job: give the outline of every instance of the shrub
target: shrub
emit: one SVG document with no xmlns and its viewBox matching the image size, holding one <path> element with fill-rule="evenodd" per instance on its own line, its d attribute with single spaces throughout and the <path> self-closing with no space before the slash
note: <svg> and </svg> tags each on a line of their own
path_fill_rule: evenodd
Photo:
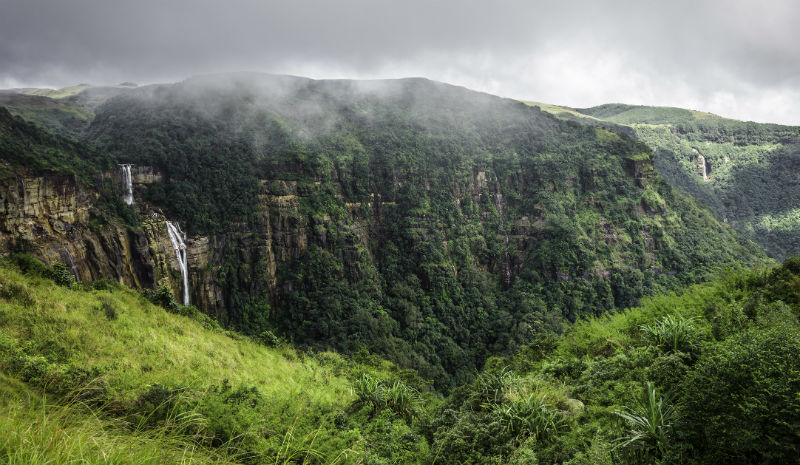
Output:
<svg viewBox="0 0 800 465">
<path fill-rule="evenodd" d="M 416 390 L 399 381 L 388 384 L 384 381 L 373 377 L 367 374 L 362 374 L 353 384 L 353 391 L 359 397 L 354 403 L 358 405 L 371 405 L 373 415 L 385 409 L 390 409 L 402 417 L 409 423 L 416 414 L 419 396 Z"/>
<path fill-rule="evenodd" d="M 51 268 L 47 276 L 51 279 L 57 284 L 61 286 L 67 287 L 71 287 L 75 282 L 75 278 L 70 268 L 66 265 L 62 263 L 55 263 Z"/>
<path fill-rule="evenodd" d="M 0 278 L 0 298 L 11 301 L 16 301 L 26 307 L 34 305 L 35 301 L 33 295 L 28 287 L 21 283 Z"/>
<path fill-rule="evenodd" d="M 692 353 L 697 347 L 697 331 L 693 324 L 693 319 L 689 318 L 683 318 L 679 316 L 668 315 L 652 325 L 642 325 L 641 330 L 647 340 L 667 352 L 679 352 Z"/>
<path fill-rule="evenodd" d="M 544 398 L 538 396 L 530 395 L 520 400 L 499 405 L 495 408 L 508 432 L 515 437 L 534 437 L 539 441 L 555 435 L 564 424 L 564 418 L 558 410 L 545 402 Z"/>
<path fill-rule="evenodd" d="M 107 299 L 102 299 L 100 309 L 108 320 L 115 320 L 117 317 L 117 312 L 116 308 L 111 300 Z"/>
<path fill-rule="evenodd" d="M 613 412 L 623 419 L 627 426 L 626 434 L 621 438 L 619 446 L 631 463 L 655 463 L 666 455 L 669 442 L 672 435 L 673 423 L 675 411 L 669 399 L 660 396 L 651 382 L 647 382 L 642 392 L 642 395 L 635 407 Z"/>
<path fill-rule="evenodd" d="M 752 330 L 731 338 L 720 344 L 702 358 L 688 375 L 683 387 L 685 396 L 681 404 L 681 439 L 691 445 L 692 453 L 699 462 L 711 464 L 736 463 L 742 464 L 795 463 L 800 455 L 800 373 L 800 336 L 794 329 L 778 328 L 769 330 Z"/>
</svg>

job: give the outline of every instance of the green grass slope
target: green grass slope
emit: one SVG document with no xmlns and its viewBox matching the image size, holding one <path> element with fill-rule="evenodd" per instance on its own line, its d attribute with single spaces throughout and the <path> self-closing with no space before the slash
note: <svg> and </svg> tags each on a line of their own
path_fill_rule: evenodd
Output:
<svg viewBox="0 0 800 465">
<path fill-rule="evenodd" d="M 401 372 L 376 359 L 366 366 L 348 362 L 332 352 L 309 355 L 281 345 L 271 348 L 221 329 L 197 312 L 194 319 L 165 311 L 130 289 L 101 282 L 92 286 L 62 286 L 49 279 L 21 272 L 7 263 L 0 264 L 0 366 L 3 392 L 2 421 L 14 434 L 0 438 L 0 461 L 7 456 L 12 463 L 43 463 L 48 456 L 56 463 L 70 463 L 78 453 L 99 463 L 98 455 L 119 457 L 119 461 L 101 463 L 178 463 L 181 454 L 198 455 L 186 463 L 207 463 L 219 460 L 313 463 L 357 463 L 369 456 L 399 457 L 406 452 L 402 447 L 381 451 L 374 445 L 390 436 L 379 428 L 388 428 L 396 435 L 410 434 L 410 417 L 388 413 L 376 421 L 358 407 L 351 382 L 364 372 L 378 380 L 395 376 L 399 387 Z M 405 449 L 416 450 L 421 446 L 411 441 Z M 142 458 L 135 452 L 143 444 Z M 47 404 L 39 399 L 47 394 Z"/>
<path fill-rule="evenodd" d="M 94 117 L 94 109 L 108 99 L 115 96 L 136 88 L 136 85 L 100 86 L 93 86 L 83 84 L 59 89 L 28 88 L 0 90 L 0 107 L 5 107 L 9 112 L 56 134 L 81 140 Z"/>
<path fill-rule="evenodd" d="M 772 269 L 732 270 L 682 293 L 647 298 L 641 306 L 579 321 L 562 335 L 542 334 L 511 357 L 490 359 L 478 377 L 443 400 L 427 391 L 419 377 L 366 353 L 351 361 L 332 353 L 299 352 L 267 335 L 254 339 L 224 331 L 193 308 L 168 304 L 168 311 L 129 289 L 102 281 L 81 285 L 71 283 L 65 266 L 47 269 L 22 255 L 0 263 L 0 427 L 0 462 L 14 464 L 118 463 L 123 464 L 187 463 L 204 464 L 262 463 L 343 464 L 643 464 L 706 463 L 777 464 L 796 463 L 800 438 L 800 358 L 800 257 Z M 10 263 L 25 264 L 26 274 Z"/>
<path fill-rule="evenodd" d="M 114 166 L 111 158 L 103 155 L 86 145 L 43 129 L 20 117 L 14 115 L 4 107 L 0 106 L 0 159 L 3 163 L 0 167 L 0 180 L 14 175 L 18 169 L 35 172 L 44 172 L 67 175 L 75 175 L 85 183 L 89 183 L 95 173 L 99 170 Z"/>
<path fill-rule="evenodd" d="M 46 129 L 62 135 L 67 135 L 75 138 L 79 137 L 89 125 L 94 115 L 90 109 L 61 99 L 57 99 L 44 96 L 21 94 L 9 92 L 0 92 L 0 106 L 4 107 L 15 116 L 19 116 Z"/>
<path fill-rule="evenodd" d="M 0 374 L 0 427 L 4 433 L 0 438 L 0 462 L 7 465 L 114 464 L 124 465 L 207 464 L 224 465 L 232 463 L 219 455 L 194 445 L 190 438 L 177 432 L 164 429 L 157 431 L 133 431 L 118 421 L 101 419 L 89 409 L 77 404 L 66 406 L 49 403 L 38 393 L 16 380 Z"/>
<path fill-rule="evenodd" d="M 726 119 L 710 113 L 673 107 L 663 107 L 617 104 L 605 104 L 594 107 L 583 109 L 572 109 L 576 113 L 600 120 L 629 125 L 634 124 L 675 124 L 692 122 L 712 119 L 717 121 Z"/>
</svg>

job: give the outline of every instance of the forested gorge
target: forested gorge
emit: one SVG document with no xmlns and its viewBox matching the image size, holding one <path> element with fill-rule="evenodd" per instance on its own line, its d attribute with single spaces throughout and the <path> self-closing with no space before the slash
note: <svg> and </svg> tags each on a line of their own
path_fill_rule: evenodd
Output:
<svg viewBox="0 0 800 465">
<path fill-rule="evenodd" d="M 424 80 L 354 82 L 240 75 L 193 79 L 180 84 L 139 89 L 110 100 L 98 108 L 86 140 L 119 161 L 155 166 L 164 173 L 164 182 L 149 186 L 143 198 L 184 222 L 191 234 L 213 234 L 243 223 L 247 232 L 265 231 L 265 213 L 259 204 L 259 191 L 297 199 L 296 227 L 308 231 L 308 244 L 277 269 L 273 291 L 266 284 L 264 257 L 250 257 L 245 264 L 234 250 L 224 255 L 221 275 L 228 289 L 222 322 L 251 335 L 271 330 L 300 345 L 350 352 L 365 348 L 385 355 L 448 388 L 469 381 L 489 354 L 508 353 L 540 331 L 558 331 L 565 322 L 636 303 L 641 296 L 695 282 L 723 263 L 753 263 L 759 252 L 671 187 L 652 170 L 651 149 L 625 136 L 597 128 L 562 122 L 520 103 Z"/>
<path fill-rule="evenodd" d="M 777 265 L 755 241 L 777 257 L 792 250 L 792 227 L 794 128 L 735 122 L 684 110 L 611 105 L 553 115 L 526 104 L 422 79 L 379 81 L 320 81 L 284 76 L 236 74 L 193 78 L 177 84 L 80 90 L 51 106 L 41 98 L 2 97 L 13 105 L 0 110 L 3 256 L 0 269 L 0 427 L 14 433 L 0 437 L 0 452 L 22 463 L 34 460 L 136 463 L 471 464 L 796 464 L 800 453 L 800 365 L 800 262 L 793 257 Z M 133 165 L 134 202 L 125 202 L 119 164 Z M 787 185 L 781 198 L 770 197 L 762 184 L 769 174 Z M 709 180 L 698 179 L 697 150 L 710 166 Z M 187 233 L 180 241 L 167 239 L 166 221 Z M 187 276 L 174 267 L 175 254 L 189 258 Z M 192 305 L 183 305 L 181 281 L 188 283 Z M 64 240 L 82 245 L 73 257 Z"/>
</svg>

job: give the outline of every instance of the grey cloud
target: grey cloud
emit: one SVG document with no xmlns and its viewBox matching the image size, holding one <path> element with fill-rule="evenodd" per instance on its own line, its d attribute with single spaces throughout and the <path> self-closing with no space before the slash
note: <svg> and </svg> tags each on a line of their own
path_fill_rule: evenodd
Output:
<svg viewBox="0 0 800 465">
<path fill-rule="evenodd" d="M 796 0 L 756 1 L 522 1 L 429 0 L 425 1 L 345 0 L 339 1 L 179 0 L 0 0 L 0 87 L 35 85 L 65 86 L 79 82 L 110 83 L 131 80 L 142 82 L 175 81 L 197 74 L 243 70 L 301 74 L 315 76 L 364 78 L 421 75 L 507 96 L 580 106 L 616 101 L 631 103 L 690 106 L 744 119 L 800 124 L 800 7 Z"/>
</svg>

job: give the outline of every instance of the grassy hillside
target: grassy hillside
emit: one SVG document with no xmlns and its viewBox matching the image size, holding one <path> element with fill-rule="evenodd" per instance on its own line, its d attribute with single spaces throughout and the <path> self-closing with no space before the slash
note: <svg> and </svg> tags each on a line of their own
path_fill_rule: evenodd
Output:
<svg viewBox="0 0 800 465">
<path fill-rule="evenodd" d="M 718 121 L 726 119 L 710 113 L 671 107 L 659 107 L 618 104 L 605 104 L 590 108 L 571 110 L 576 113 L 599 120 L 628 125 L 635 124 L 677 124 L 708 120 L 714 120 Z M 728 119 L 729 122 L 735 122 Z"/>
<path fill-rule="evenodd" d="M 388 414 L 376 420 L 358 404 L 350 383 L 364 372 L 374 379 L 394 379 L 407 395 L 419 396 L 399 379 L 419 380 L 376 359 L 364 358 L 367 364 L 357 365 L 331 353 L 305 354 L 276 342 L 273 338 L 261 339 L 278 346 L 272 348 L 221 329 L 193 308 L 171 307 L 194 318 L 167 312 L 131 290 L 101 281 L 90 286 L 60 285 L 45 277 L 38 277 L 41 266 L 31 265 L 26 275 L 7 263 L 0 264 L 0 369 L 3 373 L 3 421 L 15 434 L 0 439 L 0 456 L 14 457 L 15 463 L 24 463 L 24 457 L 53 457 L 57 464 L 78 453 L 76 441 L 85 442 L 87 457 L 108 453 L 121 457 L 121 463 L 152 463 L 162 459 L 171 462 L 181 454 L 198 452 L 194 463 L 229 460 L 319 463 L 357 463 L 369 457 L 397 458 L 422 446 L 414 443 L 407 416 Z M 378 446 L 395 435 L 409 435 L 407 445 L 386 451 Z M 153 459 L 130 458 L 140 443 Z M 18 256 L 17 263 L 36 263 Z M 48 406 L 52 402 L 67 406 Z"/>
<path fill-rule="evenodd" d="M 73 140 L 42 129 L 19 117 L 13 116 L 7 109 L 0 106 L 0 158 L 4 162 L 0 168 L 0 178 L 11 176 L 20 169 L 78 176 L 84 183 L 89 183 L 96 171 L 113 166 L 112 159 L 99 153 L 90 147 Z"/>
<path fill-rule="evenodd" d="M 4 107 L 15 116 L 20 116 L 31 122 L 56 133 L 78 138 L 89 125 L 94 115 L 90 109 L 61 99 L 52 98 L 45 96 L 21 94 L 9 92 L 0 92 L 0 106 Z"/>
<path fill-rule="evenodd" d="M 646 299 L 641 306 L 580 321 L 562 335 L 542 334 L 511 357 L 491 359 L 473 383 L 457 388 L 444 400 L 430 393 L 418 376 L 368 354 L 349 360 L 335 354 L 300 352 L 265 335 L 257 340 L 223 331 L 196 310 L 167 303 L 168 311 L 135 292 L 103 281 L 85 285 L 71 284 L 66 268 L 46 269 L 22 255 L 12 260 L 28 269 L 26 274 L 7 261 L 0 264 L 0 425 L 6 433 L 0 437 L 0 462 L 14 464 L 118 463 L 123 464 L 189 463 L 198 464 L 269 463 L 339 464 L 654 464 L 699 463 L 780 464 L 797 463 L 800 440 L 800 358 L 800 258 L 773 269 L 733 270 L 685 292 Z"/>
<path fill-rule="evenodd" d="M 58 89 L 46 89 L 32 88 L 0 90 L 0 107 L 4 107 L 13 115 L 22 117 L 28 121 L 57 134 L 81 140 L 94 117 L 94 109 L 109 98 L 135 88 L 134 84 L 114 86 L 92 86 L 85 84 Z"/>
<path fill-rule="evenodd" d="M 509 358 L 491 360 L 475 382 L 456 391 L 438 411 L 428 434 L 440 464 L 681 464 L 766 464 L 797 463 L 800 456 L 800 360 L 800 287 L 800 261 L 796 257 L 775 270 L 729 271 L 711 282 L 692 287 L 681 295 L 666 295 L 645 299 L 642 306 L 580 321 L 559 337 L 542 337 Z"/>
</svg>

